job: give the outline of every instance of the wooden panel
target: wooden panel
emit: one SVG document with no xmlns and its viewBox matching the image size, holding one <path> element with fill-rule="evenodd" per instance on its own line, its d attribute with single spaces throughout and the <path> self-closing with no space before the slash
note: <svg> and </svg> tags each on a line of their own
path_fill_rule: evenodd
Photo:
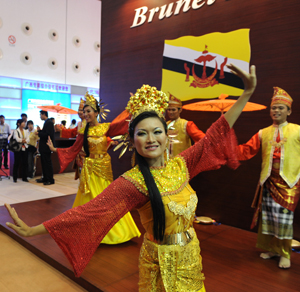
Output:
<svg viewBox="0 0 300 292">
<path fill-rule="evenodd" d="M 146 5 L 150 9 L 161 5 L 177 2 L 168 0 L 161 1 L 145 0 L 117 0 L 113 1 L 103 0 L 101 76 L 101 96 L 112 111 L 110 120 L 124 109 L 129 97 L 129 92 L 133 92 L 143 84 L 148 84 L 161 88 L 162 56 L 165 39 L 173 39 L 187 35 L 199 36 L 213 32 L 227 32 L 242 28 L 250 28 L 251 58 L 251 63 L 257 66 L 258 85 L 251 101 L 269 105 L 274 86 L 282 87 L 294 98 L 293 113 L 288 121 L 300 124 L 300 99 L 298 99 L 298 65 L 300 41 L 298 37 L 300 26 L 298 19 L 298 13 L 300 9 L 300 2 L 296 0 L 284 1 L 272 1 L 268 0 L 252 1 L 241 0 L 217 1 L 211 6 L 205 5 L 197 10 L 191 9 L 187 12 L 161 20 L 156 15 L 151 23 L 145 23 L 141 26 L 130 29 L 135 13 L 135 9 Z M 204 173 L 193 179 L 192 184 L 199 197 L 198 213 L 202 215 L 209 215 L 224 223 L 245 229 L 249 229 L 253 211 L 250 207 L 259 176 L 261 160 L 259 155 L 251 160 L 243 162 L 238 171 L 232 171 L 225 167 L 221 170 Z M 235 130 L 240 143 L 244 143 L 260 129 L 271 124 L 268 110 L 249 113 L 243 113 L 235 126 Z M 184 111 L 181 117 L 191 119 L 204 131 L 220 116 L 216 113 L 197 112 L 193 113 Z M 129 156 L 119 162 L 113 152 L 113 169 L 115 177 L 119 176 L 125 170 L 130 168 Z M 295 221 L 295 237 L 300 240 L 300 214 L 296 212 Z"/>
<path fill-rule="evenodd" d="M 282 291 L 289 292 L 296 291 L 300 284 L 300 254 L 292 253 L 292 267 L 288 272 L 277 268 L 278 260 L 263 260 L 259 258 L 259 250 L 255 249 L 256 234 L 221 224 L 222 225 L 206 225 L 194 224 L 195 229 L 201 246 L 201 254 L 203 258 L 204 273 L 206 278 L 205 283 L 207 291 L 214 292 L 227 292 L 256 291 L 260 292 L 271 291 L 277 292 Z M 5 207 L 0 206 L 0 231 L 6 233 L 39 257 L 89 291 L 126 292 L 138 292 L 138 259 L 143 237 L 135 238 L 129 242 L 117 245 L 100 245 L 80 278 L 76 278 L 69 263 L 64 255 L 50 235 L 46 235 L 28 238 L 21 238 L 5 226 L 5 222 L 11 221 Z M 13 205 L 21 219 L 29 225 L 36 225 L 57 215 L 68 209 L 72 206 L 75 195 L 65 196 L 17 204 Z M 137 211 L 133 210 L 132 215 L 141 233 L 144 233 Z"/>
</svg>

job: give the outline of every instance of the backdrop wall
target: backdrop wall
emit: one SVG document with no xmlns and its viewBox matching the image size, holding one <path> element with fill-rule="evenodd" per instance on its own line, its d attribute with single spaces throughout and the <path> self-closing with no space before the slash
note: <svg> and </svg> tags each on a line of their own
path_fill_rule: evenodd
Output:
<svg viewBox="0 0 300 292">
<path fill-rule="evenodd" d="M 186 35 L 199 36 L 214 32 L 227 32 L 243 28 L 250 28 L 251 63 L 257 66 L 258 85 L 251 101 L 269 106 L 273 91 L 273 86 L 278 86 L 285 89 L 294 99 L 292 114 L 288 121 L 299 124 L 300 99 L 298 98 L 299 54 L 300 42 L 299 38 L 300 24 L 296 15 L 300 9 L 300 2 L 296 0 L 284 1 L 263 0 L 255 1 L 240 0 L 192 1 L 181 1 L 185 5 L 180 9 L 178 14 L 174 15 L 177 2 L 168 0 L 161 1 L 149 0 L 117 0 L 113 1 L 103 0 L 102 5 L 101 61 L 100 94 L 104 102 L 108 103 L 111 110 L 110 120 L 124 109 L 129 97 L 129 92 L 133 92 L 143 84 L 149 84 L 160 89 L 162 73 L 162 58 L 165 39 L 174 39 Z M 245 229 L 249 229 L 253 213 L 250 207 L 258 180 L 260 171 L 261 157 L 258 155 L 251 160 L 243 162 L 237 171 L 233 171 L 226 167 L 219 170 L 202 173 L 192 180 L 192 187 L 196 190 L 199 200 L 197 214 L 210 216 L 220 222 Z M 237 136 L 240 143 L 246 143 L 259 129 L 271 125 L 269 109 L 263 111 L 243 113 L 234 127 Z M 205 131 L 221 115 L 217 113 L 191 112 L 183 111 L 182 117 L 194 121 L 201 130 Z M 152 22 L 148 22 L 150 9 L 173 3 L 173 13 L 169 18 L 158 19 L 159 13 L 154 14 Z M 117 155 L 113 153 L 113 170 L 116 177 L 126 170 L 130 168 L 130 154 L 121 159 L 121 164 L 117 159 Z M 137 9 L 144 6 L 148 8 L 147 19 L 144 24 L 131 28 Z M 300 212 L 296 209 L 295 224 L 295 238 L 300 239 Z M 193 10 L 192 3 L 203 4 L 200 8 Z"/>
</svg>

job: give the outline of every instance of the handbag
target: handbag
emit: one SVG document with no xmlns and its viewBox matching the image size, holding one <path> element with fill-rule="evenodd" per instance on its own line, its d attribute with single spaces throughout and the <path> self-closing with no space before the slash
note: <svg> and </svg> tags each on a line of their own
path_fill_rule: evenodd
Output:
<svg viewBox="0 0 300 292">
<path fill-rule="evenodd" d="M 10 140 L 8 145 L 8 149 L 13 152 L 18 152 L 20 151 L 22 147 L 22 143 L 17 142 L 17 141 L 14 137 L 14 135 L 13 135 Z M 19 132 L 16 130 L 18 134 L 19 138 L 20 138 Z"/>
</svg>

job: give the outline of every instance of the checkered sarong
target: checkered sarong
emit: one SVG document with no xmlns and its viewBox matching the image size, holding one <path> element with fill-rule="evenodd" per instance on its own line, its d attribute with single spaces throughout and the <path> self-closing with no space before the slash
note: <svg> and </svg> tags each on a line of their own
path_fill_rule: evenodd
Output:
<svg viewBox="0 0 300 292">
<path fill-rule="evenodd" d="M 262 207 L 262 233 L 268 235 L 272 235 L 280 239 L 293 239 L 293 224 L 294 212 L 291 211 L 283 207 L 279 204 L 275 202 L 270 194 L 268 190 L 265 185 L 263 190 Z"/>
</svg>

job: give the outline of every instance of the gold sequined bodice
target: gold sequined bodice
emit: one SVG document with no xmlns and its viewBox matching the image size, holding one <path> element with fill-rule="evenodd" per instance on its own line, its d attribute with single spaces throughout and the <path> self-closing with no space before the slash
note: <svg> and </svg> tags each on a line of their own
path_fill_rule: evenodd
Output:
<svg viewBox="0 0 300 292">
<path fill-rule="evenodd" d="M 93 127 L 89 127 L 88 132 L 88 140 L 89 150 L 91 154 L 105 154 L 107 151 L 107 138 L 105 135 L 109 128 L 110 124 L 108 123 L 99 123 L 99 124 Z M 84 127 L 80 129 L 79 133 L 82 134 L 84 133 L 85 127 Z"/>
<path fill-rule="evenodd" d="M 172 194 L 176 194 L 180 192 L 188 183 L 189 179 L 189 174 L 185 162 L 182 157 L 178 156 L 168 161 L 165 166 L 161 167 L 151 167 L 150 170 L 154 178 L 161 195 L 164 196 Z M 122 175 L 124 178 L 132 182 L 137 188 L 140 192 L 148 196 L 148 191 L 142 174 L 140 171 L 138 165 L 133 168 Z"/>
<path fill-rule="evenodd" d="M 87 194 L 91 191 L 89 183 L 90 183 L 90 178 L 91 172 L 109 181 L 113 181 L 113 175 L 111 165 L 111 160 L 110 156 L 107 152 L 107 138 L 105 135 L 109 128 L 110 124 L 108 123 L 103 123 L 97 125 L 93 127 L 89 127 L 87 136 L 90 155 L 84 159 L 83 168 L 82 166 L 80 185 L 79 187 L 82 193 L 83 194 Z M 80 134 L 84 134 L 85 126 L 79 130 Z"/>
<path fill-rule="evenodd" d="M 170 160 L 169 160 L 165 167 L 149 168 L 154 178 L 162 197 L 162 200 L 165 207 L 165 211 L 166 225 L 165 234 L 173 234 L 185 231 L 191 227 L 193 222 L 196 207 L 198 201 L 197 196 L 194 191 L 188 183 L 189 175 L 184 160 L 179 156 Z M 122 175 L 126 179 L 132 182 L 143 194 L 148 195 L 148 191 L 141 173 L 138 166 Z M 140 214 L 141 221 L 147 233 L 153 235 L 153 215 L 150 201 L 138 210 Z"/>
</svg>

